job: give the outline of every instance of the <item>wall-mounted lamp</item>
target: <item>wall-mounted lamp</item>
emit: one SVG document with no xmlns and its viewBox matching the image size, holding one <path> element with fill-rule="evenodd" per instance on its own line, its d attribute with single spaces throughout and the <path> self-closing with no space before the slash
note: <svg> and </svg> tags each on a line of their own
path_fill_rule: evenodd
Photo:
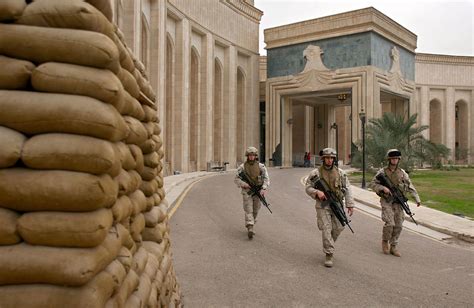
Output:
<svg viewBox="0 0 474 308">
<path fill-rule="evenodd" d="M 348 95 L 344 93 L 340 94 L 338 94 L 337 98 L 341 103 L 345 101 L 347 99 Z"/>
<path fill-rule="evenodd" d="M 287 124 L 291 125 L 292 123 L 293 125 L 293 119 L 291 118 L 287 120 Z"/>
</svg>

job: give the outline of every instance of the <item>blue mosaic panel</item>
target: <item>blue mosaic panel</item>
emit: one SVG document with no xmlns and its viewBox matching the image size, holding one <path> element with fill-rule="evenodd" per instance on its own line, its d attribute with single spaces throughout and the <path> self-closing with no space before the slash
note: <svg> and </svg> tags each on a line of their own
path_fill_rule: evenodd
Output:
<svg viewBox="0 0 474 308">
<path fill-rule="evenodd" d="M 326 67 L 332 70 L 337 69 L 372 65 L 387 71 L 390 69 L 391 63 L 390 51 L 395 44 L 383 37 L 373 32 L 355 34 L 286 46 L 267 50 L 267 78 L 299 74 L 304 69 L 305 63 L 303 52 L 309 45 L 316 45 L 321 47 L 324 52 L 322 60 Z M 415 55 L 402 47 L 397 46 L 400 54 L 400 64 L 402 73 L 404 77 L 410 80 L 414 80 Z"/>
</svg>

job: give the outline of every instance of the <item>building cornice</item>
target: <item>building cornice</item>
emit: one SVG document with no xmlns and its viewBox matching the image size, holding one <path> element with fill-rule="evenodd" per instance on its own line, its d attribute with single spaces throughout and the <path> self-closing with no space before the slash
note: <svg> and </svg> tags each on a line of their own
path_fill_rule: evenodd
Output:
<svg viewBox="0 0 474 308">
<path fill-rule="evenodd" d="M 265 29 L 264 34 L 266 46 L 265 48 L 268 49 L 334 37 L 353 34 L 373 31 L 414 53 L 417 46 L 417 36 L 413 33 L 372 7 L 362 9 L 333 15 L 277 27 Z"/>
<path fill-rule="evenodd" d="M 238 0 L 220 0 L 220 2 L 229 7 L 233 10 L 247 18 L 255 22 L 260 23 L 261 18 L 263 14 L 263 12 L 252 5 L 244 1 Z"/>
<path fill-rule="evenodd" d="M 421 53 L 417 53 L 415 57 L 415 63 L 441 64 L 458 65 L 463 65 L 474 66 L 474 57 L 470 56 L 455 56 L 449 55 L 433 54 Z"/>
</svg>

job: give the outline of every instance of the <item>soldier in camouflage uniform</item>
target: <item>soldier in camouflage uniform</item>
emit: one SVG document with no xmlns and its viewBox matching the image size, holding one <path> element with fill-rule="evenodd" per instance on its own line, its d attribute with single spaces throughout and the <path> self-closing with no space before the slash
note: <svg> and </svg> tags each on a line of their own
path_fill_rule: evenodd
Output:
<svg viewBox="0 0 474 308">
<path fill-rule="evenodd" d="M 267 170 L 264 164 L 258 162 L 258 150 L 254 147 L 250 147 L 246 149 L 245 155 L 247 158 L 246 162 L 242 164 L 238 167 L 236 176 L 234 181 L 241 190 L 243 201 L 243 206 L 245 214 L 245 225 L 248 231 L 248 236 L 251 240 L 255 234 L 254 225 L 255 225 L 257 216 L 261 206 L 258 196 L 253 196 L 249 195 L 249 190 L 250 186 L 239 178 L 238 175 L 242 170 L 253 183 L 252 184 L 263 187 L 260 193 L 263 197 L 268 189 L 270 182 Z"/>
<path fill-rule="evenodd" d="M 319 168 L 312 170 L 306 181 L 306 193 L 317 201 L 315 205 L 317 216 L 317 223 L 318 227 L 322 232 L 323 251 L 326 256 L 324 265 L 327 267 L 333 267 L 333 255 L 335 250 L 334 245 L 338 237 L 344 228 L 334 214 L 327 203 L 325 194 L 321 191 L 313 188 L 313 182 L 319 178 L 324 179 L 332 191 L 337 195 L 340 200 L 345 200 L 345 204 L 348 214 L 352 217 L 354 203 L 350 186 L 349 180 L 344 171 L 335 166 L 336 152 L 333 148 L 325 148 L 320 153 L 322 164 Z"/>
<path fill-rule="evenodd" d="M 420 204 L 420 198 L 408 175 L 403 169 L 398 167 L 399 162 L 401 158 L 401 152 L 396 149 L 391 149 L 387 151 L 386 157 L 388 161 L 388 166 L 380 169 L 374 177 L 371 183 L 371 188 L 381 197 L 380 199 L 382 210 L 381 218 L 385 224 L 383 227 L 382 238 L 382 249 L 385 254 L 391 254 L 398 257 L 402 257 L 397 248 L 398 240 L 402 230 L 402 226 L 404 219 L 404 212 L 400 204 L 395 201 L 388 188 L 380 184 L 380 182 L 375 178 L 381 173 L 385 174 L 393 184 L 398 186 L 401 192 L 405 193 L 410 192 L 415 199 L 418 207 Z"/>
</svg>

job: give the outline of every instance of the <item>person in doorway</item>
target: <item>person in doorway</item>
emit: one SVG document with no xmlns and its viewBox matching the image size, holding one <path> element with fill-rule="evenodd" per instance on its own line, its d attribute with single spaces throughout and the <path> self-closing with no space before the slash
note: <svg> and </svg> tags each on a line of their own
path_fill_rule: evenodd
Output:
<svg viewBox="0 0 474 308">
<path fill-rule="evenodd" d="M 306 193 L 316 201 L 315 205 L 317 217 L 317 224 L 318 228 L 322 233 L 323 252 L 325 253 L 325 260 L 324 265 L 327 267 L 333 267 L 333 257 L 335 250 L 334 244 L 344 228 L 334 214 L 327 202 L 327 197 L 323 191 L 314 188 L 314 182 L 319 179 L 324 180 L 327 184 L 332 192 L 341 200 L 345 203 L 349 216 L 353 216 L 353 210 L 354 202 L 348 177 L 345 172 L 335 165 L 336 151 L 331 148 L 326 148 L 319 152 L 323 164 L 320 167 L 312 170 L 306 180 Z"/>
<path fill-rule="evenodd" d="M 307 156 L 306 161 L 307 164 L 306 167 L 310 167 L 311 165 L 311 156 L 310 152 L 307 152 Z"/>
<path fill-rule="evenodd" d="M 399 163 L 401 158 L 401 152 L 396 149 L 391 149 L 387 151 L 386 158 L 389 161 L 387 167 L 379 169 L 369 186 L 381 197 L 380 200 L 382 211 L 381 217 L 384 223 L 382 234 L 382 249 L 384 254 L 391 254 L 398 257 L 402 256 L 397 248 L 399 237 L 401 233 L 404 219 L 404 212 L 401 205 L 393 197 L 389 188 L 381 184 L 377 177 L 380 174 L 384 174 L 393 184 L 399 188 L 402 193 L 411 193 L 419 207 L 421 203 L 420 198 L 415 188 L 412 184 L 406 171 L 399 167 Z"/>
<path fill-rule="evenodd" d="M 246 161 L 238 167 L 236 176 L 234 181 L 241 190 L 243 201 L 243 207 L 245 215 L 245 227 L 247 228 L 248 238 L 252 239 L 256 233 L 254 228 L 257 220 L 257 216 L 261 206 L 261 204 L 258 196 L 250 194 L 250 184 L 261 188 L 259 192 L 264 197 L 270 184 L 270 181 L 267 170 L 264 164 L 258 162 L 258 150 L 254 147 L 249 147 L 246 149 L 245 156 L 247 157 Z M 239 174 L 243 173 L 250 183 L 243 180 L 239 175 Z"/>
</svg>

